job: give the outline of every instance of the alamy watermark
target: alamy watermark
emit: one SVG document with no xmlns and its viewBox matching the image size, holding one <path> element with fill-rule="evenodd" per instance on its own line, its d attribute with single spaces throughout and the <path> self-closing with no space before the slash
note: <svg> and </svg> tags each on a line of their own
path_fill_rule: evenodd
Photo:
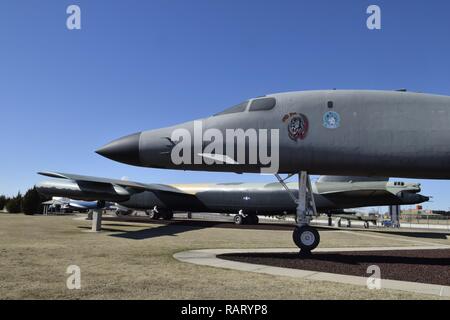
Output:
<svg viewBox="0 0 450 320">
<path fill-rule="evenodd" d="M 69 5 L 66 10 L 66 12 L 69 16 L 67 17 L 66 24 L 67 29 L 72 30 L 80 30 L 81 28 L 81 8 L 77 5 Z"/>
<path fill-rule="evenodd" d="M 381 8 L 377 5 L 371 5 L 367 8 L 366 13 L 370 15 L 367 19 L 366 21 L 366 25 L 369 30 L 380 30 L 381 28 Z"/>
<path fill-rule="evenodd" d="M 81 288 L 81 270 L 79 266 L 75 265 L 71 265 L 67 267 L 66 274 L 69 274 L 68 279 L 67 277 L 66 283 L 67 289 L 72 290 L 80 290 Z"/>
<path fill-rule="evenodd" d="M 279 168 L 279 130 L 277 129 L 225 129 L 225 136 L 221 130 L 214 128 L 210 128 L 204 131 L 202 121 L 194 121 L 193 137 L 189 130 L 182 128 L 175 129 L 171 135 L 171 141 L 175 143 L 171 153 L 171 159 L 174 165 L 189 164 L 204 164 L 211 165 L 215 164 L 238 165 L 261 165 L 260 173 L 276 173 Z"/>
<path fill-rule="evenodd" d="M 80 6 L 76 5 L 69 5 L 66 10 L 66 12 L 69 16 L 67 17 L 66 24 L 67 29 L 72 30 L 81 30 L 81 10 Z M 381 30 L 381 10 L 380 6 L 376 5 L 368 5 L 366 12 L 369 16 L 366 21 L 366 25 L 369 30 Z"/>
<path fill-rule="evenodd" d="M 366 281 L 367 288 L 370 290 L 377 290 L 381 289 L 381 270 L 379 266 L 377 265 L 370 265 L 367 269 L 366 273 L 370 274 Z"/>
</svg>

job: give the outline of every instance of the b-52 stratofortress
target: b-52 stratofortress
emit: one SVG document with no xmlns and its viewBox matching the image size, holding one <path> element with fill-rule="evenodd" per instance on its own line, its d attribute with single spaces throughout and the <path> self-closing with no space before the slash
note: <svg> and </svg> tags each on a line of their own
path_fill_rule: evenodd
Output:
<svg viewBox="0 0 450 320">
<path fill-rule="evenodd" d="M 235 213 L 234 220 L 236 224 L 258 224 L 258 215 L 272 215 L 295 214 L 296 210 L 296 200 L 295 196 L 298 192 L 298 184 L 294 182 L 284 184 L 290 189 L 289 193 L 278 183 L 218 183 L 196 184 L 147 184 L 128 181 L 52 172 L 41 172 L 42 175 L 60 179 L 40 182 L 35 186 L 39 192 L 48 196 L 61 196 L 84 200 L 101 200 L 97 203 L 117 202 L 121 207 L 138 210 L 145 210 L 151 218 L 171 220 L 175 211 L 195 212 Z M 429 201 L 428 197 L 419 194 L 421 189 L 418 183 L 390 182 L 385 178 L 340 177 L 322 176 L 313 185 L 314 200 L 319 213 L 334 214 L 343 213 L 342 209 L 369 206 L 396 205 L 414 204 Z"/>
</svg>

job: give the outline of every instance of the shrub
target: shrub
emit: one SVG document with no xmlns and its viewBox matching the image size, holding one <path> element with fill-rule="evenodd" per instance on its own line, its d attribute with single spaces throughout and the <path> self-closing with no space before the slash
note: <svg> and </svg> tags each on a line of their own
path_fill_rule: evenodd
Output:
<svg viewBox="0 0 450 320">
<path fill-rule="evenodd" d="M 21 212 L 22 196 L 19 191 L 19 193 L 16 196 L 8 200 L 7 205 L 6 203 L 6 208 L 9 213 L 19 213 Z"/>
<path fill-rule="evenodd" d="M 26 214 L 27 215 L 31 215 L 35 214 L 40 213 L 41 209 L 41 198 L 38 192 L 35 187 L 33 188 L 28 190 L 24 196 L 21 204 L 22 212 Z"/>
<path fill-rule="evenodd" d="M 0 195 L 0 210 L 3 210 L 6 204 L 7 200 L 7 198 L 6 197 L 2 195 L 1 197 Z"/>
</svg>

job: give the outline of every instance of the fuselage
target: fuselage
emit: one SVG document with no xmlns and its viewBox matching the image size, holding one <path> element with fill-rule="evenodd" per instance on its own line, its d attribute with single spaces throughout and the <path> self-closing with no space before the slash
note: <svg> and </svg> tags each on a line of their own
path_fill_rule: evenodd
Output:
<svg viewBox="0 0 450 320">
<path fill-rule="evenodd" d="M 450 178 L 450 97 L 429 94 L 389 91 L 330 90 L 326 91 L 309 91 L 274 94 L 262 98 L 250 99 L 243 107 L 206 118 L 166 128 L 141 132 L 134 135 L 116 140 L 97 151 L 110 159 L 138 166 L 187 170 L 245 172 L 259 172 L 268 165 L 257 159 L 258 163 L 250 162 L 249 155 L 256 146 L 249 144 L 250 130 L 257 130 L 258 150 L 263 145 L 269 150 L 278 150 L 279 156 L 276 173 L 296 173 L 304 171 L 313 174 L 375 176 L 387 176 L 442 179 Z M 172 151 L 176 145 L 182 142 L 174 132 L 181 129 L 192 134 L 190 162 L 174 163 Z M 254 107 L 252 102 L 270 98 L 275 100 L 273 108 L 262 110 Z M 220 134 L 224 137 L 223 148 L 210 149 L 211 135 Z M 226 140 L 226 130 L 243 129 L 244 139 Z M 229 144 L 233 144 L 234 156 L 211 164 L 211 157 L 226 156 Z M 240 147 L 245 149 L 245 156 L 239 160 L 237 154 Z M 261 139 L 260 130 L 268 130 L 266 139 Z M 271 139 L 271 131 L 279 133 L 278 139 Z"/>
</svg>

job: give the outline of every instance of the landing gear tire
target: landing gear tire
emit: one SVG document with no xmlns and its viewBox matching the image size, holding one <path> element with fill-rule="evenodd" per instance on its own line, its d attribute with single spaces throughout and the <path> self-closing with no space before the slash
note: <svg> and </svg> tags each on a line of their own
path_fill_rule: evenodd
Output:
<svg viewBox="0 0 450 320">
<path fill-rule="evenodd" d="M 158 220 L 160 218 L 160 214 L 154 210 L 149 210 L 148 213 L 149 218 L 153 220 Z"/>
<path fill-rule="evenodd" d="M 244 217 L 241 215 L 238 214 L 234 216 L 234 223 L 237 225 L 243 225 L 244 223 Z"/>
<path fill-rule="evenodd" d="M 162 214 L 163 221 L 164 220 L 172 220 L 173 218 L 173 212 L 169 210 L 165 211 Z"/>
<path fill-rule="evenodd" d="M 294 228 L 293 236 L 293 240 L 296 245 L 300 248 L 302 253 L 309 253 L 317 247 L 320 241 L 320 237 L 319 233 L 316 229 L 306 225 L 304 226 Z"/>
<path fill-rule="evenodd" d="M 253 225 L 254 223 L 253 216 L 249 215 L 248 215 L 246 216 L 245 216 L 243 220 L 243 224 L 248 225 Z"/>
<path fill-rule="evenodd" d="M 248 216 L 244 218 L 244 223 L 250 225 L 257 225 L 259 223 L 259 219 L 258 216 L 254 215 L 248 215 Z"/>
</svg>

